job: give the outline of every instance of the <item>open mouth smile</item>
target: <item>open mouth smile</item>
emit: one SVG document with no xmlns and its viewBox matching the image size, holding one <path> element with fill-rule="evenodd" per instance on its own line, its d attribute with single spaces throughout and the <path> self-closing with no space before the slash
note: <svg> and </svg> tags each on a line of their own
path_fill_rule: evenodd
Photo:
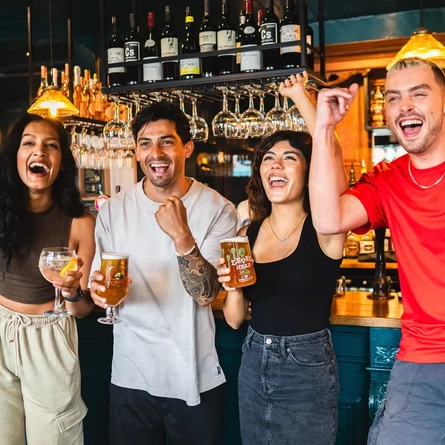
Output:
<svg viewBox="0 0 445 445">
<path fill-rule="evenodd" d="M 423 124 L 422 120 L 416 117 L 417 118 L 411 118 L 403 119 L 399 121 L 399 125 L 405 137 L 412 137 L 417 136 L 420 132 L 422 128 Z"/>
<path fill-rule="evenodd" d="M 152 163 L 148 165 L 153 171 L 154 172 L 158 174 L 162 174 L 166 172 L 169 167 L 169 164 L 167 163 Z"/>
<path fill-rule="evenodd" d="M 40 176 L 44 176 L 49 173 L 50 169 L 47 165 L 41 162 L 32 162 L 29 166 L 29 171 L 34 175 Z"/>
</svg>

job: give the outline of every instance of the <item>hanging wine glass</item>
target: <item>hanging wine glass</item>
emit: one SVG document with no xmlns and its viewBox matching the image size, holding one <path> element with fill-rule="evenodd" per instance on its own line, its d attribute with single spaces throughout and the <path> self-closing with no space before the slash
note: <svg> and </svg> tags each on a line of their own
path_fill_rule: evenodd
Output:
<svg viewBox="0 0 445 445">
<path fill-rule="evenodd" d="M 270 121 L 266 117 L 265 109 L 264 104 L 264 97 L 265 93 L 261 90 L 258 94 L 258 95 L 260 99 L 259 111 L 264 118 L 264 125 L 265 127 L 263 135 L 268 136 L 272 134 L 273 132 L 273 127 Z"/>
<path fill-rule="evenodd" d="M 266 114 L 266 117 L 271 124 L 273 132 L 287 130 L 292 127 L 292 122 L 288 114 L 285 109 L 281 107 L 280 101 L 280 97 L 278 87 L 276 84 L 274 88 L 275 100 L 275 104 L 273 108 Z"/>
<path fill-rule="evenodd" d="M 109 148 L 116 148 L 120 146 L 125 139 L 125 135 L 127 131 L 127 126 L 125 122 L 120 119 L 119 114 L 119 100 L 117 97 L 114 102 L 115 111 L 114 118 L 105 125 L 103 129 L 103 135 L 105 144 L 107 144 Z"/>
<path fill-rule="evenodd" d="M 291 122 L 291 126 L 292 130 L 297 131 L 308 131 L 304 120 L 300 113 L 296 104 L 295 104 L 291 107 L 290 107 L 287 113 L 289 117 Z"/>
<path fill-rule="evenodd" d="M 190 128 L 191 137 L 193 140 L 195 135 L 196 129 L 196 124 L 194 120 L 190 115 L 186 113 L 185 108 L 185 104 L 184 99 L 185 97 L 182 91 L 177 91 L 173 93 L 178 96 L 180 108 L 181 110 L 187 118 L 189 122 Z"/>
<path fill-rule="evenodd" d="M 238 134 L 239 125 L 239 121 L 236 115 L 232 112 L 228 110 L 228 102 L 227 98 L 228 92 L 227 88 L 222 89 L 223 99 L 223 108 L 220 112 L 216 114 L 212 122 L 212 129 L 214 137 L 225 137 L 230 139 L 237 138 Z"/>
<path fill-rule="evenodd" d="M 195 133 L 193 140 L 200 142 L 206 142 L 208 138 L 209 132 L 208 126 L 206 122 L 203 118 L 199 117 L 197 113 L 197 100 L 196 96 L 191 98 L 192 104 L 192 117 L 195 123 L 196 128 Z"/>
<path fill-rule="evenodd" d="M 254 108 L 253 90 L 249 88 L 249 108 L 241 114 L 241 120 L 246 124 L 248 137 L 255 138 L 261 137 L 265 134 L 266 128 L 266 121 L 264 115 L 259 111 Z"/>
</svg>

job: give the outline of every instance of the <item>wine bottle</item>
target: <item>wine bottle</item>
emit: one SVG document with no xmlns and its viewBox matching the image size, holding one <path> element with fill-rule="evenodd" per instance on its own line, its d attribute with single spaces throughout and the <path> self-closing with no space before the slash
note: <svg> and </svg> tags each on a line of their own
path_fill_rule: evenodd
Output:
<svg viewBox="0 0 445 445">
<path fill-rule="evenodd" d="M 239 20 L 238 31 L 236 37 L 236 46 L 237 48 L 241 47 L 241 40 L 245 24 L 246 17 L 245 12 L 244 10 L 240 10 L 239 13 Z M 240 72 L 241 53 L 237 53 L 236 56 L 236 72 Z"/>
<path fill-rule="evenodd" d="M 314 32 L 313 28 L 309 25 L 308 18 L 308 8 L 306 0 L 305 2 L 305 9 L 304 11 L 306 19 L 306 33 L 307 35 L 306 40 L 307 44 L 312 45 L 314 42 Z M 306 64 L 309 69 L 314 70 L 314 53 L 308 46 L 307 49 L 307 55 Z"/>
<path fill-rule="evenodd" d="M 241 48 L 246 47 L 258 47 L 259 41 L 259 34 L 257 25 L 252 13 L 253 9 L 253 0 L 246 0 L 246 20 L 241 39 Z M 261 52 L 259 49 L 254 51 L 243 52 L 241 53 L 240 72 L 251 72 L 260 71 L 262 67 Z"/>
<path fill-rule="evenodd" d="M 199 32 L 199 42 L 200 52 L 205 52 L 212 51 L 216 50 L 217 41 L 217 37 L 216 28 L 211 18 L 210 13 L 210 7 L 209 0 L 204 0 L 204 15 L 202 23 Z M 211 77 L 214 75 L 215 61 L 215 57 L 206 57 L 201 59 L 201 71 L 203 77 Z"/>
<path fill-rule="evenodd" d="M 69 65 L 70 64 L 66 63 L 64 72 L 61 72 L 61 91 L 64 96 L 68 98 L 69 96 Z"/>
<path fill-rule="evenodd" d="M 288 42 L 300 40 L 300 28 L 299 17 L 294 7 L 294 0 L 286 0 L 285 12 L 281 20 L 280 37 L 280 42 Z M 300 44 L 295 46 L 288 46 L 280 49 L 281 57 L 281 64 L 282 68 L 295 68 L 300 66 L 301 60 L 301 48 Z"/>
<path fill-rule="evenodd" d="M 278 43 L 279 20 L 274 11 L 273 0 L 266 0 L 266 11 L 260 25 L 261 45 L 265 45 Z M 277 49 L 271 50 L 263 49 L 263 70 L 273 70 L 279 68 L 279 50 Z"/>
<path fill-rule="evenodd" d="M 148 32 L 147 39 L 144 46 L 144 60 L 148 60 L 159 57 L 159 47 L 156 34 L 154 22 L 154 16 L 153 12 L 148 12 L 147 18 L 148 24 Z M 143 66 L 143 82 L 149 83 L 163 80 L 162 79 L 162 64 L 158 61 L 159 62 L 145 63 Z"/>
<path fill-rule="evenodd" d="M 51 83 L 53 87 L 59 88 L 58 81 L 58 69 L 56 68 L 52 68 L 51 71 L 51 77 L 52 83 Z"/>
<path fill-rule="evenodd" d="M 75 107 L 80 111 L 80 107 L 82 98 L 82 88 L 80 84 L 81 70 L 79 66 L 75 66 L 74 69 L 73 91 L 73 102 Z"/>
<path fill-rule="evenodd" d="M 117 32 L 117 28 L 116 17 L 112 16 L 112 34 L 108 42 L 107 49 L 107 60 L 109 65 L 113 63 L 120 63 L 125 61 L 124 43 L 118 36 Z M 108 86 L 117 86 L 122 85 L 126 83 L 126 71 L 125 67 L 108 67 Z"/>
<path fill-rule="evenodd" d="M 130 32 L 124 44 L 125 62 L 130 62 L 139 61 L 141 57 L 140 44 L 140 40 L 138 31 L 136 25 L 134 13 L 129 13 Z M 140 82 L 140 66 L 131 66 L 126 68 L 127 74 L 127 84 L 136 84 Z"/>
<path fill-rule="evenodd" d="M 182 46 L 182 54 L 198 53 L 198 39 L 197 41 L 194 25 L 194 18 L 190 11 L 189 7 L 186 8 L 185 27 L 185 37 Z M 200 58 L 190 58 L 188 59 L 181 59 L 180 64 L 180 75 L 181 79 L 192 79 L 200 76 Z"/>
<path fill-rule="evenodd" d="M 179 54 L 178 49 L 178 39 L 176 31 L 173 28 L 171 17 L 170 7 L 165 5 L 165 26 L 162 32 L 161 37 L 161 57 L 165 57 L 176 56 Z M 176 60 L 170 61 L 162 62 L 163 72 L 163 76 L 164 80 L 177 80 L 179 77 L 179 62 Z"/>
<path fill-rule="evenodd" d="M 236 32 L 230 21 L 230 14 L 228 0 L 222 0 L 222 14 L 221 21 L 218 27 L 217 36 L 217 49 L 222 50 L 235 49 L 236 45 Z M 218 71 L 219 75 L 232 74 L 236 72 L 236 53 L 218 56 Z"/>
<path fill-rule="evenodd" d="M 38 98 L 43 95 L 44 91 L 45 92 L 49 85 L 48 83 L 47 72 L 47 67 L 43 65 L 41 67 L 41 80 L 37 93 L 37 98 Z"/>
</svg>

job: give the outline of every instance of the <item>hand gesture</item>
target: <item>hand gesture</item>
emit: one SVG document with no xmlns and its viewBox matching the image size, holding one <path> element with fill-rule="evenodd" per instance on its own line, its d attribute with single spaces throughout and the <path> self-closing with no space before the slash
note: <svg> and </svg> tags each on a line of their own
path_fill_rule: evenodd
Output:
<svg viewBox="0 0 445 445">
<path fill-rule="evenodd" d="M 188 225 L 186 208 L 184 206 L 183 202 L 177 196 L 169 196 L 159 207 L 155 215 L 156 220 L 160 228 L 174 241 L 178 251 L 183 251 L 181 244 L 187 245 L 186 250 L 193 244 L 194 240 Z"/>
<path fill-rule="evenodd" d="M 77 262 L 77 266 L 76 270 L 72 271 L 68 271 L 64 273 L 63 279 L 58 280 L 53 282 L 53 286 L 61 291 L 63 297 L 72 298 L 76 298 L 78 290 L 80 286 L 80 281 L 83 275 L 79 270 L 84 264 L 83 260 L 79 257 L 76 257 Z"/>
<path fill-rule="evenodd" d="M 355 83 L 348 88 L 342 88 L 322 89 L 318 95 L 317 114 L 317 126 L 328 127 L 335 127 L 338 123 L 342 121 L 348 110 L 358 91 L 358 85 Z"/>
<path fill-rule="evenodd" d="M 224 258 L 219 258 L 217 261 L 217 270 L 218 280 L 226 291 L 232 291 L 236 290 L 236 288 L 230 287 L 225 284 L 226 283 L 231 280 L 230 279 L 230 268 L 227 267 Z"/>
<path fill-rule="evenodd" d="M 295 102 L 294 98 L 296 94 L 298 94 L 302 91 L 306 91 L 306 85 L 308 78 L 307 73 L 308 72 L 304 71 L 295 75 L 291 75 L 290 78 L 285 79 L 284 81 L 280 83 L 279 92 L 283 97 L 286 97 L 291 99 Z"/>
</svg>

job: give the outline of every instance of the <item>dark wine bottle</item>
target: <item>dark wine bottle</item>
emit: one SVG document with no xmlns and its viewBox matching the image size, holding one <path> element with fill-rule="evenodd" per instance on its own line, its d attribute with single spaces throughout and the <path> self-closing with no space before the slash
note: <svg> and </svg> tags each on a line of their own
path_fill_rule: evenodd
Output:
<svg viewBox="0 0 445 445">
<path fill-rule="evenodd" d="M 178 49 L 178 39 L 177 34 L 173 27 L 171 14 L 169 6 L 165 6 L 165 25 L 161 35 L 161 57 L 177 56 L 179 54 Z M 171 61 L 162 61 L 163 73 L 164 80 L 178 80 L 179 76 L 179 63 L 176 59 Z"/>
<path fill-rule="evenodd" d="M 154 22 L 154 16 L 153 12 L 148 12 L 147 20 L 148 22 L 148 29 L 147 38 L 144 45 L 144 60 L 149 60 L 160 56 L 160 52 Z M 144 63 L 143 68 L 143 82 L 149 83 L 163 80 L 162 64 L 158 61 L 156 62 L 148 63 Z"/>
<path fill-rule="evenodd" d="M 222 0 L 222 12 L 221 21 L 218 27 L 217 34 L 217 49 L 222 50 L 235 49 L 236 45 L 236 31 L 230 21 L 230 14 L 228 0 Z M 218 75 L 232 74 L 236 72 L 236 53 L 218 56 Z"/>
<path fill-rule="evenodd" d="M 241 47 L 241 40 L 245 24 L 246 18 L 245 11 L 240 9 L 239 14 L 239 20 L 238 31 L 236 37 L 236 48 Z M 240 72 L 241 53 L 237 53 L 236 56 L 236 72 Z"/>
<path fill-rule="evenodd" d="M 273 0 L 266 0 L 266 11 L 260 25 L 261 46 L 265 45 L 278 43 L 279 20 L 274 11 L 273 4 Z M 263 49 L 263 70 L 271 70 L 278 69 L 280 65 L 279 49 L 275 49 L 271 50 Z"/>
<path fill-rule="evenodd" d="M 299 16 L 294 6 L 294 0 L 286 0 L 285 12 L 281 20 L 280 37 L 280 42 L 288 42 L 300 40 L 300 25 Z M 295 46 L 288 46 L 280 49 L 281 57 L 281 64 L 282 68 L 295 68 L 300 66 L 301 62 L 301 48 L 300 44 Z"/>
<path fill-rule="evenodd" d="M 117 32 L 117 28 L 116 17 L 112 16 L 112 33 L 107 45 L 107 61 L 109 65 L 115 63 L 120 63 L 125 62 L 125 57 L 124 44 L 123 40 L 119 38 Z M 126 71 L 125 67 L 108 67 L 108 85 L 112 87 L 115 86 L 124 85 L 126 82 Z"/>
<path fill-rule="evenodd" d="M 198 53 L 199 49 L 198 40 L 196 36 L 194 25 L 194 18 L 190 11 L 189 7 L 186 8 L 185 25 L 185 37 L 182 46 L 182 55 L 187 54 Z M 188 59 L 181 59 L 180 64 L 180 75 L 181 79 L 191 79 L 200 77 L 200 58 L 190 58 Z"/>
<path fill-rule="evenodd" d="M 130 32 L 124 44 L 125 62 L 130 62 L 139 61 L 141 57 L 140 44 L 140 40 L 138 31 L 136 26 L 134 13 L 129 13 Z M 140 66 L 131 66 L 127 68 L 127 84 L 136 84 L 140 82 Z"/>
<path fill-rule="evenodd" d="M 209 0 L 204 0 L 204 14 L 203 21 L 200 28 L 199 33 L 199 42 L 200 52 L 205 52 L 212 51 L 216 50 L 217 46 L 217 37 L 216 28 L 211 18 L 210 13 L 210 7 Z M 215 57 L 206 57 L 201 59 L 201 71 L 203 77 L 211 77 L 214 75 L 215 67 Z"/>
<path fill-rule="evenodd" d="M 258 50 L 243 52 L 241 53 L 240 72 L 251 72 L 260 71 L 262 68 L 261 52 L 258 47 L 260 40 L 256 20 L 253 16 L 253 0 L 246 0 L 246 20 L 241 39 L 241 48 L 246 47 L 256 47 Z"/>
<path fill-rule="evenodd" d="M 305 9 L 304 11 L 306 19 L 306 30 L 307 36 L 306 40 L 307 44 L 313 45 L 314 41 L 314 32 L 313 28 L 309 25 L 308 18 L 308 8 L 306 0 L 305 2 Z M 314 70 L 314 53 L 308 46 L 307 51 L 307 55 L 306 64 L 308 69 Z"/>
</svg>

